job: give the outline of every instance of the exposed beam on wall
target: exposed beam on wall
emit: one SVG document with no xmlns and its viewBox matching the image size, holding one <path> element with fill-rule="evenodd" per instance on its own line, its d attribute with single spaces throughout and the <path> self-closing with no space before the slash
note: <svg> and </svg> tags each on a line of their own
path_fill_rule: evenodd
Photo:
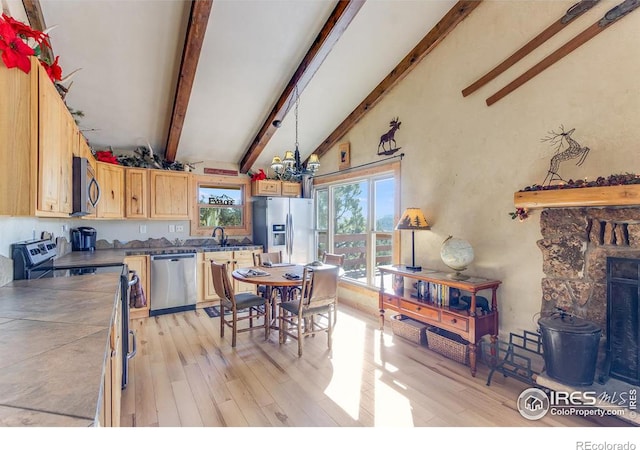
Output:
<svg viewBox="0 0 640 450">
<path fill-rule="evenodd" d="M 465 18 L 480 4 L 482 0 L 474 0 L 470 1 L 458 1 L 447 13 L 427 34 L 418 44 L 378 85 L 356 108 L 313 152 L 320 156 L 328 151 L 360 120 L 396 85 L 458 25 Z"/>
<path fill-rule="evenodd" d="M 183 51 L 175 98 L 170 122 L 165 155 L 165 159 L 171 162 L 175 161 L 178 146 L 191 93 L 200 54 L 212 6 L 214 0 L 192 0 L 190 15 L 186 33 L 185 43 Z"/>
<path fill-rule="evenodd" d="M 46 30 L 46 26 L 39 0 L 23 0 L 22 2 L 31 28 L 41 31 Z M 54 62 L 53 50 L 45 46 L 41 46 L 42 54 L 47 61 Z"/>
<path fill-rule="evenodd" d="M 318 70 L 336 42 L 338 41 L 366 0 L 342 0 L 338 3 L 282 93 L 247 150 L 239 164 L 241 173 L 247 173 L 260 155 L 275 132 L 277 128 L 274 124 L 275 121 L 282 121 L 294 103 L 295 87 L 297 86 L 299 96 Z"/>
</svg>

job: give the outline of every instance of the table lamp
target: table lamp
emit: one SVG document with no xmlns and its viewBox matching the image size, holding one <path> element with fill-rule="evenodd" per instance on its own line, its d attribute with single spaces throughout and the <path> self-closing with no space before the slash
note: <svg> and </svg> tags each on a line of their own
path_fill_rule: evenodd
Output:
<svg viewBox="0 0 640 450">
<path fill-rule="evenodd" d="M 397 230 L 412 230 L 412 265 L 405 268 L 408 270 L 415 271 L 419 271 L 423 268 L 420 266 L 416 266 L 415 259 L 415 245 L 414 236 L 415 230 L 427 230 L 431 228 L 420 208 L 410 207 L 405 210 L 401 218 L 396 226 Z"/>
</svg>

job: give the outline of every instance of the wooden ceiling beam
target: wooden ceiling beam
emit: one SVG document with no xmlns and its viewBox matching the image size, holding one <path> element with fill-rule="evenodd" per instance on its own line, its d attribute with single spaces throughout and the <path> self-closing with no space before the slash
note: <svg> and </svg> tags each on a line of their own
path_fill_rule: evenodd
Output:
<svg viewBox="0 0 640 450">
<path fill-rule="evenodd" d="M 260 155 L 277 129 L 273 122 L 282 121 L 295 102 L 295 90 L 297 86 L 299 96 L 315 74 L 335 44 L 340 38 L 366 0 L 340 0 L 333 11 L 285 88 L 244 155 L 239 164 L 241 173 L 247 173 Z"/>
<path fill-rule="evenodd" d="M 427 55 L 463 20 L 480 4 L 481 0 L 473 0 L 469 1 L 458 1 L 447 13 L 427 34 L 418 44 L 378 85 L 356 108 L 314 151 L 320 157 L 327 152 L 360 120 L 395 86 Z"/>
<path fill-rule="evenodd" d="M 34 30 L 42 31 L 46 30 L 46 25 L 39 0 L 22 0 L 23 5 L 30 25 Z M 41 50 L 44 57 L 47 61 L 54 62 L 53 50 L 45 46 L 41 46 Z"/>
<path fill-rule="evenodd" d="M 171 162 L 175 161 L 179 142 L 195 77 L 196 71 L 205 34 L 212 6 L 214 0 L 192 0 L 190 15 L 186 33 L 185 43 L 183 51 L 174 103 L 170 122 L 165 154 L 165 159 Z"/>
</svg>

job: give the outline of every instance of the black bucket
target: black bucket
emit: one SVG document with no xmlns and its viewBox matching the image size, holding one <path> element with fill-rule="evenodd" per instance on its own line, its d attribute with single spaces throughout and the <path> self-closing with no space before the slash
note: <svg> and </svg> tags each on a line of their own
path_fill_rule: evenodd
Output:
<svg viewBox="0 0 640 450">
<path fill-rule="evenodd" d="M 577 386 L 587 386 L 593 384 L 595 374 L 599 341 L 601 336 L 601 329 L 594 323 L 578 317 L 562 312 L 538 320 L 542 341 L 546 373 L 550 378 L 568 385 Z"/>
</svg>

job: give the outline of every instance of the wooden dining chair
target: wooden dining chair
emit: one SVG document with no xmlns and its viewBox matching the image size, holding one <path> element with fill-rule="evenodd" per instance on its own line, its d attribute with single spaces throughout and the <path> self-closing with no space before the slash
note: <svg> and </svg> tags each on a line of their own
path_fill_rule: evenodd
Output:
<svg viewBox="0 0 640 450">
<path fill-rule="evenodd" d="M 282 251 L 275 251 L 273 252 L 253 253 L 254 266 L 263 266 L 267 267 L 271 264 L 275 264 L 282 263 Z M 282 291 L 277 288 L 273 289 L 268 286 L 258 285 L 257 288 L 257 294 L 267 297 L 272 301 L 277 301 L 279 296 L 281 297 Z"/>
<path fill-rule="evenodd" d="M 322 261 L 323 263 L 328 264 L 335 265 L 339 267 L 342 267 L 344 263 L 345 258 L 345 254 L 341 254 L 329 253 L 325 251 L 323 254 Z"/>
<path fill-rule="evenodd" d="M 275 252 L 254 253 L 254 266 L 262 266 L 266 264 L 264 263 L 271 264 L 282 263 L 282 251 L 273 251 Z"/>
<path fill-rule="evenodd" d="M 305 267 L 303 273 L 301 293 L 296 300 L 279 303 L 279 344 L 284 344 L 289 336 L 298 340 L 298 356 L 301 357 L 303 352 L 303 341 L 306 336 L 313 336 L 317 333 L 323 331 L 327 333 L 327 345 L 331 351 L 333 326 L 334 321 L 330 320 L 331 314 L 336 305 L 339 268 L 335 267 L 313 268 Z"/>
<path fill-rule="evenodd" d="M 220 336 L 223 337 L 226 325 L 232 329 L 232 347 L 236 346 L 237 333 L 263 328 L 265 333 L 265 340 L 269 339 L 271 306 L 269 299 L 252 293 L 247 292 L 235 294 L 228 273 L 227 264 L 211 261 L 211 268 L 214 288 L 216 293 L 220 298 Z M 261 325 L 254 325 L 254 320 L 262 317 L 265 323 Z M 243 327 L 239 327 L 239 322 L 248 320 L 248 326 Z M 229 310 L 232 314 L 225 314 Z"/>
<path fill-rule="evenodd" d="M 345 260 L 345 255 L 341 254 L 329 253 L 325 251 L 323 254 L 322 261 L 325 264 L 329 264 L 339 266 L 337 267 L 342 268 Z M 334 325 L 337 320 L 337 298 L 336 301 L 336 305 L 333 312 Z"/>
</svg>

